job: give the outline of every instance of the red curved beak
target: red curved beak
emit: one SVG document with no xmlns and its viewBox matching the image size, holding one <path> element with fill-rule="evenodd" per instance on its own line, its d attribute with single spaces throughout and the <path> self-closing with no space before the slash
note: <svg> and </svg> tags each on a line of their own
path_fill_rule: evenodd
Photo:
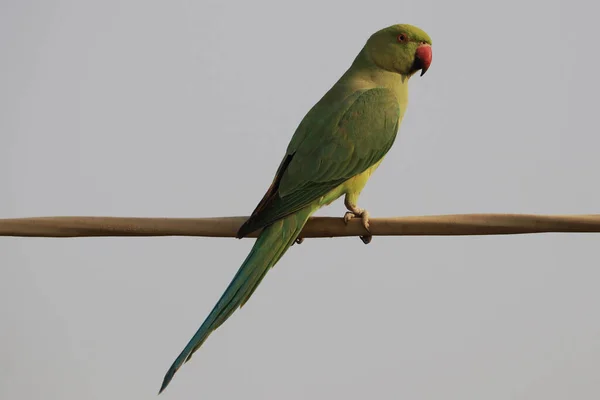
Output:
<svg viewBox="0 0 600 400">
<path fill-rule="evenodd" d="M 432 50 L 430 44 L 421 44 L 417 49 L 415 55 L 415 62 L 417 66 L 421 69 L 421 76 L 423 76 L 429 68 L 432 60 Z"/>
</svg>

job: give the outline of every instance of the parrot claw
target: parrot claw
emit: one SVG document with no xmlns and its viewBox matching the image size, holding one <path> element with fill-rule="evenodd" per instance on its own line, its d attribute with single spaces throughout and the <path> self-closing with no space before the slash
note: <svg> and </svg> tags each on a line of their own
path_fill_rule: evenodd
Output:
<svg viewBox="0 0 600 400">
<path fill-rule="evenodd" d="M 361 215 L 361 216 L 363 227 L 364 227 L 366 231 L 370 233 L 369 217 L 369 213 L 365 210 L 364 209 Z M 370 243 L 372 239 L 372 235 L 364 235 L 359 237 L 362 240 L 364 244 L 368 244 Z"/>
<path fill-rule="evenodd" d="M 356 216 L 353 212 L 347 211 L 344 216 L 344 220 L 345 224 L 348 224 L 349 221 Z"/>
<path fill-rule="evenodd" d="M 358 208 L 354 208 L 354 210 L 346 212 L 344 216 L 344 221 L 346 224 L 352 219 L 356 217 L 361 217 L 362 224 L 366 231 L 370 233 L 369 224 L 369 214 L 367 210 L 362 209 Z M 372 239 L 372 235 L 364 235 L 360 237 L 364 244 L 369 244 Z"/>
<path fill-rule="evenodd" d="M 292 244 L 292 246 L 295 244 L 302 244 L 304 240 L 304 238 L 296 238 Z"/>
</svg>

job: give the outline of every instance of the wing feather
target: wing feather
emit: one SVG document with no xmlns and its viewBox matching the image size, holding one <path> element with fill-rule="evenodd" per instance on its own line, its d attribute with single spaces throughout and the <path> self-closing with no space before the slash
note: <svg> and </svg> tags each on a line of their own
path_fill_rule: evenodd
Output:
<svg viewBox="0 0 600 400">
<path fill-rule="evenodd" d="M 269 189 L 250 217 L 238 231 L 237 237 L 243 237 L 303 208 L 354 176 L 363 172 L 381 159 L 391 147 L 396 137 L 400 115 L 399 103 L 393 92 L 383 87 L 358 91 L 344 100 L 343 104 L 332 107 L 333 111 L 324 118 L 316 118 L 309 113 L 300 125 Z M 301 140 L 296 139 L 298 135 L 302 135 Z"/>
</svg>

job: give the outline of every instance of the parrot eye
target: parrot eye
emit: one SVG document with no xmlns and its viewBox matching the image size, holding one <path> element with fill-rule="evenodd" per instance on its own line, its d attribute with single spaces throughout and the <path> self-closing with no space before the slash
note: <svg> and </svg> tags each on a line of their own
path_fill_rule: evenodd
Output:
<svg viewBox="0 0 600 400">
<path fill-rule="evenodd" d="M 402 33 L 397 36 L 397 38 L 398 42 L 402 43 L 406 43 L 408 40 L 408 38 L 406 34 Z"/>
</svg>

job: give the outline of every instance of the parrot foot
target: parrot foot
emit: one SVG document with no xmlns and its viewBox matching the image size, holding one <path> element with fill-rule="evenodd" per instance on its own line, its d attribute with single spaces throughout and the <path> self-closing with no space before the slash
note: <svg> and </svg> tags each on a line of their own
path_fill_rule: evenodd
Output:
<svg viewBox="0 0 600 400">
<path fill-rule="evenodd" d="M 350 211 L 346 212 L 344 216 L 344 221 L 346 224 L 352 219 L 356 217 L 360 217 L 362 219 L 362 223 L 367 232 L 370 232 L 369 225 L 369 214 L 367 210 L 356 207 L 349 207 Z M 360 237 L 364 244 L 369 244 L 372 239 L 372 235 L 364 235 Z"/>
<path fill-rule="evenodd" d="M 295 244 L 302 244 L 304 240 L 304 238 L 296 238 L 292 244 L 292 246 Z"/>
</svg>

